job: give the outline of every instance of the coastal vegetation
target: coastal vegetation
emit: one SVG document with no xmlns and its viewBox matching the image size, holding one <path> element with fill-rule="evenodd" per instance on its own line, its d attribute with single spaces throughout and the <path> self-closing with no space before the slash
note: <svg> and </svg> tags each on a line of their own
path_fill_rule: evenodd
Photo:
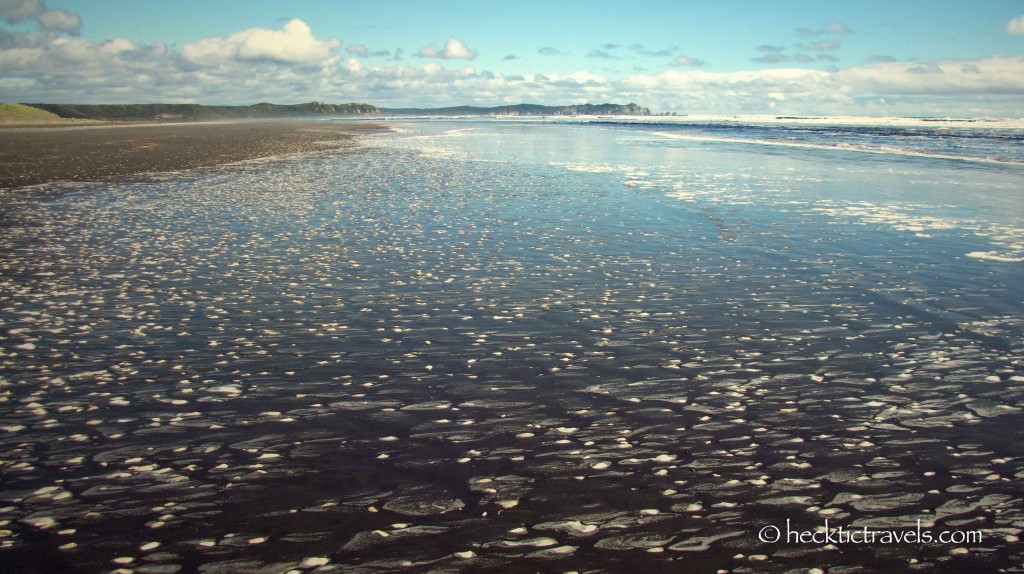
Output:
<svg viewBox="0 0 1024 574">
<path fill-rule="evenodd" d="M 0 123 L 29 123 L 53 121 L 61 119 L 56 114 L 38 108 L 16 103 L 0 103 Z"/>
<path fill-rule="evenodd" d="M 303 104 L 287 105 L 265 103 L 243 106 L 213 106 L 194 104 L 72 104 L 29 103 L 24 106 L 54 114 L 62 118 L 80 119 L 136 121 L 153 120 L 191 121 L 200 120 L 289 118 L 324 116 L 376 116 L 380 113 L 375 106 L 360 103 L 332 104 L 320 102 L 311 102 Z"/>
</svg>

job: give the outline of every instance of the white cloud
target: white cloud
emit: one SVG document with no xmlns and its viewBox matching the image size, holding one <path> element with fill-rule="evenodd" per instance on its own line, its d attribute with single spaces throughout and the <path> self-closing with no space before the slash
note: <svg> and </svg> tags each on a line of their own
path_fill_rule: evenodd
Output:
<svg viewBox="0 0 1024 574">
<path fill-rule="evenodd" d="M 832 72 L 793 68 L 721 73 L 695 70 L 670 70 L 654 74 L 635 74 L 615 83 L 615 93 L 626 95 L 653 108 L 677 110 L 692 113 L 786 113 L 798 114 L 883 115 L 977 115 L 980 108 L 988 115 L 1021 116 L 1017 108 L 1024 104 L 1024 57 L 994 57 L 979 60 L 954 60 L 920 63 L 882 63 Z"/>
<path fill-rule="evenodd" d="M 346 70 L 350 73 L 356 76 L 360 76 L 365 75 L 366 71 L 364 66 L 356 58 L 352 58 L 348 60 L 346 66 Z"/>
<path fill-rule="evenodd" d="M 58 55 L 64 62 L 72 64 L 89 65 L 95 61 L 97 49 L 96 45 L 80 38 L 59 37 L 51 42 L 50 46 L 54 53 Z"/>
<path fill-rule="evenodd" d="M 552 74 L 550 77 L 557 81 L 567 80 L 575 82 L 581 85 L 598 85 L 605 84 L 609 81 L 603 76 L 589 72 L 584 70 L 565 75 Z"/>
<path fill-rule="evenodd" d="M 38 0 L 0 0 L 0 16 L 9 23 L 16 24 L 27 20 L 34 19 L 45 9 L 42 1 Z"/>
<path fill-rule="evenodd" d="M 1018 35 L 1024 35 L 1024 14 L 1009 21 L 1006 27 L 1006 31 L 1011 34 Z"/>
<path fill-rule="evenodd" d="M 852 30 L 849 29 L 847 25 L 840 21 L 832 21 L 821 28 L 824 33 L 841 34 L 851 34 Z"/>
<path fill-rule="evenodd" d="M 134 43 L 126 39 L 121 38 L 107 41 L 99 45 L 99 51 L 106 54 L 118 54 L 134 51 L 137 47 Z"/>
<path fill-rule="evenodd" d="M 451 37 L 446 41 L 444 50 L 439 50 L 435 44 L 431 44 L 423 47 L 418 51 L 417 56 L 427 58 L 454 59 L 460 59 L 471 60 L 475 59 L 477 55 L 477 51 L 471 49 L 462 42 L 454 37 Z"/>
<path fill-rule="evenodd" d="M 829 83 L 830 73 L 820 71 L 794 68 L 784 68 L 756 71 L 720 72 L 669 70 L 655 74 L 643 74 L 627 77 L 621 82 L 625 86 L 636 89 L 660 92 L 670 92 L 684 95 L 701 93 L 703 97 L 718 97 L 725 93 L 732 97 L 749 98 L 759 94 L 773 93 L 809 94 L 822 91 L 823 85 Z"/>
<path fill-rule="evenodd" d="M 78 35 L 81 25 L 81 18 L 76 14 L 62 10 L 47 10 L 44 0 L 0 0 L 0 18 L 11 24 L 15 24 L 34 19 L 38 24 L 41 31 L 65 33 Z"/>
<path fill-rule="evenodd" d="M 351 44 L 346 47 L 346 53 L 359 57 L 365 58 L 368 54 L 368 51 L 365 45 L 361 44 Z"/>
<path fill-rule="evenodd" d="M 683 56 L 673 61 L 678 67 L 656 72 L 639 72 L 623 77 L 580 70 L 568 74 L 550 73 L 542 68 L 515 76 L 467 66 L 448 70 L 439 62 L 423 62 L 423 66 L 406 66 L 403 62 L 376 60 L 386 65 L 372 66 L 355 57 L 341 58 L 339 40 L 317 40 L 307 25 L 294 19 L 278 30 L 248 29 L 223 37 L 209 38 L 175 49 L 159 43 L 146 45 L 120 38 L 100 43 L 51 33 L 7 34 L 0 50 L 0 101 L 36 101 L 93 103 L 193 101 L 210 104 L 240 104 L 264 101 L 287 103 L 318 100 L 339 102 L 361 101 L 385 107 L 515 104 L 525 102 L 552 104 L 635 102 L 656 111 L 671 110 L 687 113 L 759 113 L 873 115 L 1020 115 L 1024 105 L 1024 58 L 1012 57 L 924 62 L 885 61 L 833 72 L 792 67 L 775 69 L 719 72 L 693 68 L 699 60 Z M 467 56 L 473 51 L 460 44 L 446 44 L 444 53 Z M 759 50 L 770 56 L 782 49 L 766 45 Z M 350 56 L 358 56 L 362 50 L 349 48 Z"/>
<path fill-rule="evenodd" d="M 835 81 L 850 90 L 859 93 L 902 95 L 975 95 L 1024 94 L 1024 58 L 996 56 L 979 60 L 947 60 L 924 63 L 885 63 L 842 70 L 834 74 Z"/>
<path fill-rule="evenodd" d="M 45 10 L 39 14 L 37 18 L 41 29 L 45 31 L 52 31 L 63 32 L 78 35 L 81 24 L 81 18 L 76 14 L 61 10 Z"/>
<path fill-rule="evenodd" d="M 681 55 L 676 57 L 673 61 L 673 65 L 677 66 L 690 67 L 701 67 L 707 64 L 702 60 L 689 57 L 684 55 Z"/>
<path fill-rule="evenodd" d="M 251 28 L 234 33 L 226 38 L 218 37 L 207 38 L 184 46 L 181 50 L 182 57 L 195 64 L 214 65 L 231 60 L 242 61 L 263 61 L 287 64 L 322 64 L 336 59 L 341 42 L 335 39 L 321 41 L 313 37 L 310 27 L 302 20 L 294 19 L 284 24 L 281 30 L 274 30 L 262 28 Z"/>
<path fill-rule="evenodd" d="M 846 35 L 854 33 L 847 25 L 840 21 L 832 21 L 816 29 L 802 28 L 796 28 L 796 34 L 803 36 L 811 36 L 835 34 L 836 35 Z"/>
<path fill-rule="evenodd" d="M 837 40 L 821 40 L 805 45 L 799 47 L 804 50 L 818 52 L 823 51 L 832 51 L 837 50 L 840 46 L 840 42 Z"/>
</svg>

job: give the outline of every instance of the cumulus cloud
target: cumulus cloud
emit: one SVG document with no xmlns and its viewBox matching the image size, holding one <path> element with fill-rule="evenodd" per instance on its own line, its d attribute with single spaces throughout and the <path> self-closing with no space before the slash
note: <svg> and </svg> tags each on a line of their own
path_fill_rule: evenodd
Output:
<svg viewBox="0 0 1024 574">
<path fill-rule="evenodd" d="M 1006 31 L 1011 34 L 1018 35 L 1024 35 L 1024 14 L 1015 18 L 1011 19 L 1008 23 L 1006 27 Z"/>
<path fill-rule="evenodd" d="M 628 77 L 624 81 L 627 85 L 650 90 L 685 92 L 710 90 L 719 91 L 723 89 L 758 92 L 801 93 L 814 91 L 815 87 L 828 81 L 830 75 L 826 72 L 794 68 L 753 71 L 722 72 L 669 70 L 651 75 L 636 75 Z"/>
<path fill-rule="evenodd" d="M 687 113 L 748 113 L 914 115 L 930 114 L 952 115 L 963 109 L 965 115 L 1019 115 L 1024 106 L 1024 58 L 1014 57 L 923 62 L 880 61 L 843 70 L 810 70 L 799 66 L 716 73 L 696 65 L 701 61 L 682 54 L 668 70 L 651 72 L 641 69 L 625 77 L 610 77 L 582 69 L 569 74 L 541 73 L 509 75 L 468 66 L 450 70 L 436 60 L 417 67 L 390 60 L 360 60 L 363 50 L 352 45 L 343 61 L 340 40 L 318 40 L 301 21 L 291 21 L 278 30 L 247 29 L 225 37 L 208 38 L 179 48 L 120 39 L 98 42 L 52 33 L 0 33 L 0 101 L 60 101 L 89 103 L 193 101 L 210 104 L 235 104 L 259 101 L 363 101 L 386 107 L 510 104 L 528 102 L 559 104 L 635 101 L 656 110 L 675 110 Z M 764 57 L 787 57 L 784 46 L 762 46 L 758 50 Z M 825 52 L 793 55 L 819 62 L 833 57 Z M 630 53 L 646 49 L 630 46 Z"/>
<path fill-rule="evenodd" d="M 754 49 L 764 55 L 750 59 L 751 61 L 762 64 L 776 64 L 793 61 L 799 63 L 808 64 L 821 61 L 832 62 L 838 61 L 836 57 L 820 52 L 836 51 L 840 46 L 840 41 L 832 39 L 827 39 L 804 44 L 795 44 L 794 49 L 810 52 L 818 52 L 816 57 L 802 52 L 791 55 L 786 53 L 787 48 L 783 46 L 767 45 L 760 45 Z"/>
<path fill-rule="evenodd" d="M 114 55 L 133 52 L 138 48 L 136 44 L 129 40 L 121 38 L 107 41 L 99 45 L 99 52 L 105 54 Z"/>
<path fill-rule="evenodd" d="M 78 34 L 81 26 L 81 18 L 76 14 L 61 10 L 47 10 L 40 13 L 37 19 L 42 30 L 47 31 L 52 31 L 63 32 L 71 34 Z"/>
<path fill-rule="evenodd" d="M 365 75 L 366 71 L 364 66 L 358 60 L 354 58 L 350 58 L 346 65 L 346 70 L 355 76 L 361 76 Z"/>
<path fill-rule="evenodd" d="M 352 44 L 346 47 L 346 53 L 359 57 L 365 58 L 368 54 L 368 51 L 365 45 L 361 44 Z"/>
<path fill-rule="evenodd" d="M 1019 116 L 1019 109 L 1024 103 L 1024 57 L 997 57 L 969 61 L 950 60 L 922 63 L 881 63 L 834 71 L 820 71 L 796 68 L 785 68 L 725 73 L 695 70 L 670 70 L 654 74 L 635 74 L 618 83 L 616 92 L 635 96 L 646 105 L 695 113 L 759 113 L 901 115 L 950 114 L 977 115 L 980 108 L 985 114 Z"/>
<path fill-rule="evenodd" d="M 684 55 L 680 55 L 673 60 L 672 65 L 676 66 L 689 67 L 701 67 L 706 65 L 706 62 L 703 60 L 692 58 Z"/>
<path fill-rule="evenodd" d="M 781 46 L 765 45 L 760 45 L 755 48 L 755 50 L 765 55 L 751 59 L 753 61 L 759 63 L 771 64 L 784 62 L 789 59 L 784 53 L 785 48 Z"/>
<path fill-rule="evenodd" d="M 765 53 L 765 55 L 754 58 L 751 60 L 758 63 L 771 64 L 785 62 L 789 58 L 781 51 L 774 51 L 758 50 Z"/>
<path fill-rule="evenodd" d="M 971 95 L 1019 94 L 1024 93 L 1024 58 L 995 56 L 990 58 L 969 61 L 957 60 L 947 60 L 909 65 L 902 63 L 886 63 L 843 70 L 835 74 L 836 81 L 849 87 L 851 91 L 879 94 L 948 95 Z"/>
<path fill-rule="evenodd" d="M 614 53 L 613 52 L 619 49 L 621 45 L 613 43 L 605 43 L 587 53 L 586 57 L 593 58 L 611 60 L 620 59 L 620 56 Z"/>
<path fill-rule="evenodd" d="M 608 50 L 604 49 L 595 49 L 588 53 L 587 57 L 593 58 L 606 59 L 616 59 L 616 56 L 612 55 Z"/>
<path fill-rule="evenodd" d="M 637 55 L 647 57 L 662 57 L 660 58 L 671 56 L 674 52 L 676 48 L 666 48 L 658 50 L 651 50 L 646 48 L 641 44 L 634 44 L 628 47 L 630 50 L 634 51 Z"/>
<path fill-rule="evenodd" d="M 563 52 L 556 48 L 551 46 L 546 46 L 537 50 L 538 54 L 545 56 L 556 56 L 563 55 Z"/>
<path fill-rule="evenodd" d="M 35 19 L 40 13 L 44 11 L 44 3 L 40 0 L 0 0 L 0 16 L 7 22 L 13 24 L 17 24 L 27 20 Z"/>
<path fill-rule="evenodd" d="M 922 64 L 918 64 L 906 67 L 905 72 L 913 74 L 940 74 L 944 72 L 939 64 L 932 62 L 933 63 Z"/>
<path fill-rule="evenodd" d="M 832 21 L 815 29 L 811 29 L 803 27 L 798 28 L 795 30 L 798 35 L 803 36 L 813 36 L 834 34 L 837 35 L 845 35 L 854 33 L 847 25 L 840 21 Z"/>
<path fill-rule="evenodd" d="M 219 37 L 206 38 L 186 45 L 181 49 L 181 55 L 185 60 L 197 64 L 209 65 L 232 61 L 275 62 L 285 64 L 317 64 L 335 60 L 341 43 L 338 39 L 318 40 L 312 35 L 310 27 L 300 19 L 293 19 L 283 25 L 282 30 L 276 30 L 261 28 L 252 28 L 231 34 L 227 38 Z"/>
<path fill-rule="evenodd" d="M 62 10 L 53 10 L 47 9 L 44 0 L 0 0 L 0 18 L 11 24 L 18 24 L 25 21 L 34 20 L 38 23 L 40 30 L 44 32 L 55 32 L 76 35 L 80 32 L 81 18 L 76 14 Z"/>
<path fill-rule="evenodd" d="M 837 50 L 840 46 L 840 42 L 837 40 L 832 39 L 828 40 L 821 40 L 800 46 L 800 49 L 804 50 L 817 52 Z"/>
<path fill-rule="evenodd" d="M 477 51 L 469 48 L 463 42 L 453 37 L 449 37 L 446 42 L 444 50 L 439 50 L 435 44 L 431 44 L 423 47 L 418 51 L 417 56 L 425 58 L 454 59 L 460 59 L 471 60 L 475 59 L 477 55 Z"/>
</svg>

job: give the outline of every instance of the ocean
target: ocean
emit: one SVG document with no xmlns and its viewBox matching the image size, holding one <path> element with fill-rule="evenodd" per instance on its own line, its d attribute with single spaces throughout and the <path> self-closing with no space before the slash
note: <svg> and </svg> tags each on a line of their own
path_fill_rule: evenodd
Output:
<svg viewBox="0 0 1024 574">
<path fill-rule="evenodd" d="M 367 136 L 356 153 L 286 156 L 207 169 L 4 192 L 5 215 L 0 235 L 0 557 L 8 572 L 615 572 L 1014 571 L 1024 564 L 1019 535 L 1024 523 L 1024 127 L 1013 122 L 788 118 L 678 118 L 387 120 L 389 133 Z"/>
</svg>

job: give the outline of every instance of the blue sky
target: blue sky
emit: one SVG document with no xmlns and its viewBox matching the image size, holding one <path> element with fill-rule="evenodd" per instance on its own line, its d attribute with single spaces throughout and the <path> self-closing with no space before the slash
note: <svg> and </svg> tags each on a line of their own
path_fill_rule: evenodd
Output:
<svg viewBox="0 0 1024 574">
<path fill-rule="evenodd" d="M 1024 97 L 1024 1 L 1007 0 L 976 3 L 944 1 L 600 1 L 317 1 L 269 2 L 113 0 L 0 0 L 0 101 L 191 101 L 229 105 L 257 102 L 362 101 L 382 106 L 491 105 L 525 102 L 556 104 L 632 100 L 657 112 L 734 114 L 777 113 L 860 115 L 960 115 L 1021 116 Z"/>
</svg>

